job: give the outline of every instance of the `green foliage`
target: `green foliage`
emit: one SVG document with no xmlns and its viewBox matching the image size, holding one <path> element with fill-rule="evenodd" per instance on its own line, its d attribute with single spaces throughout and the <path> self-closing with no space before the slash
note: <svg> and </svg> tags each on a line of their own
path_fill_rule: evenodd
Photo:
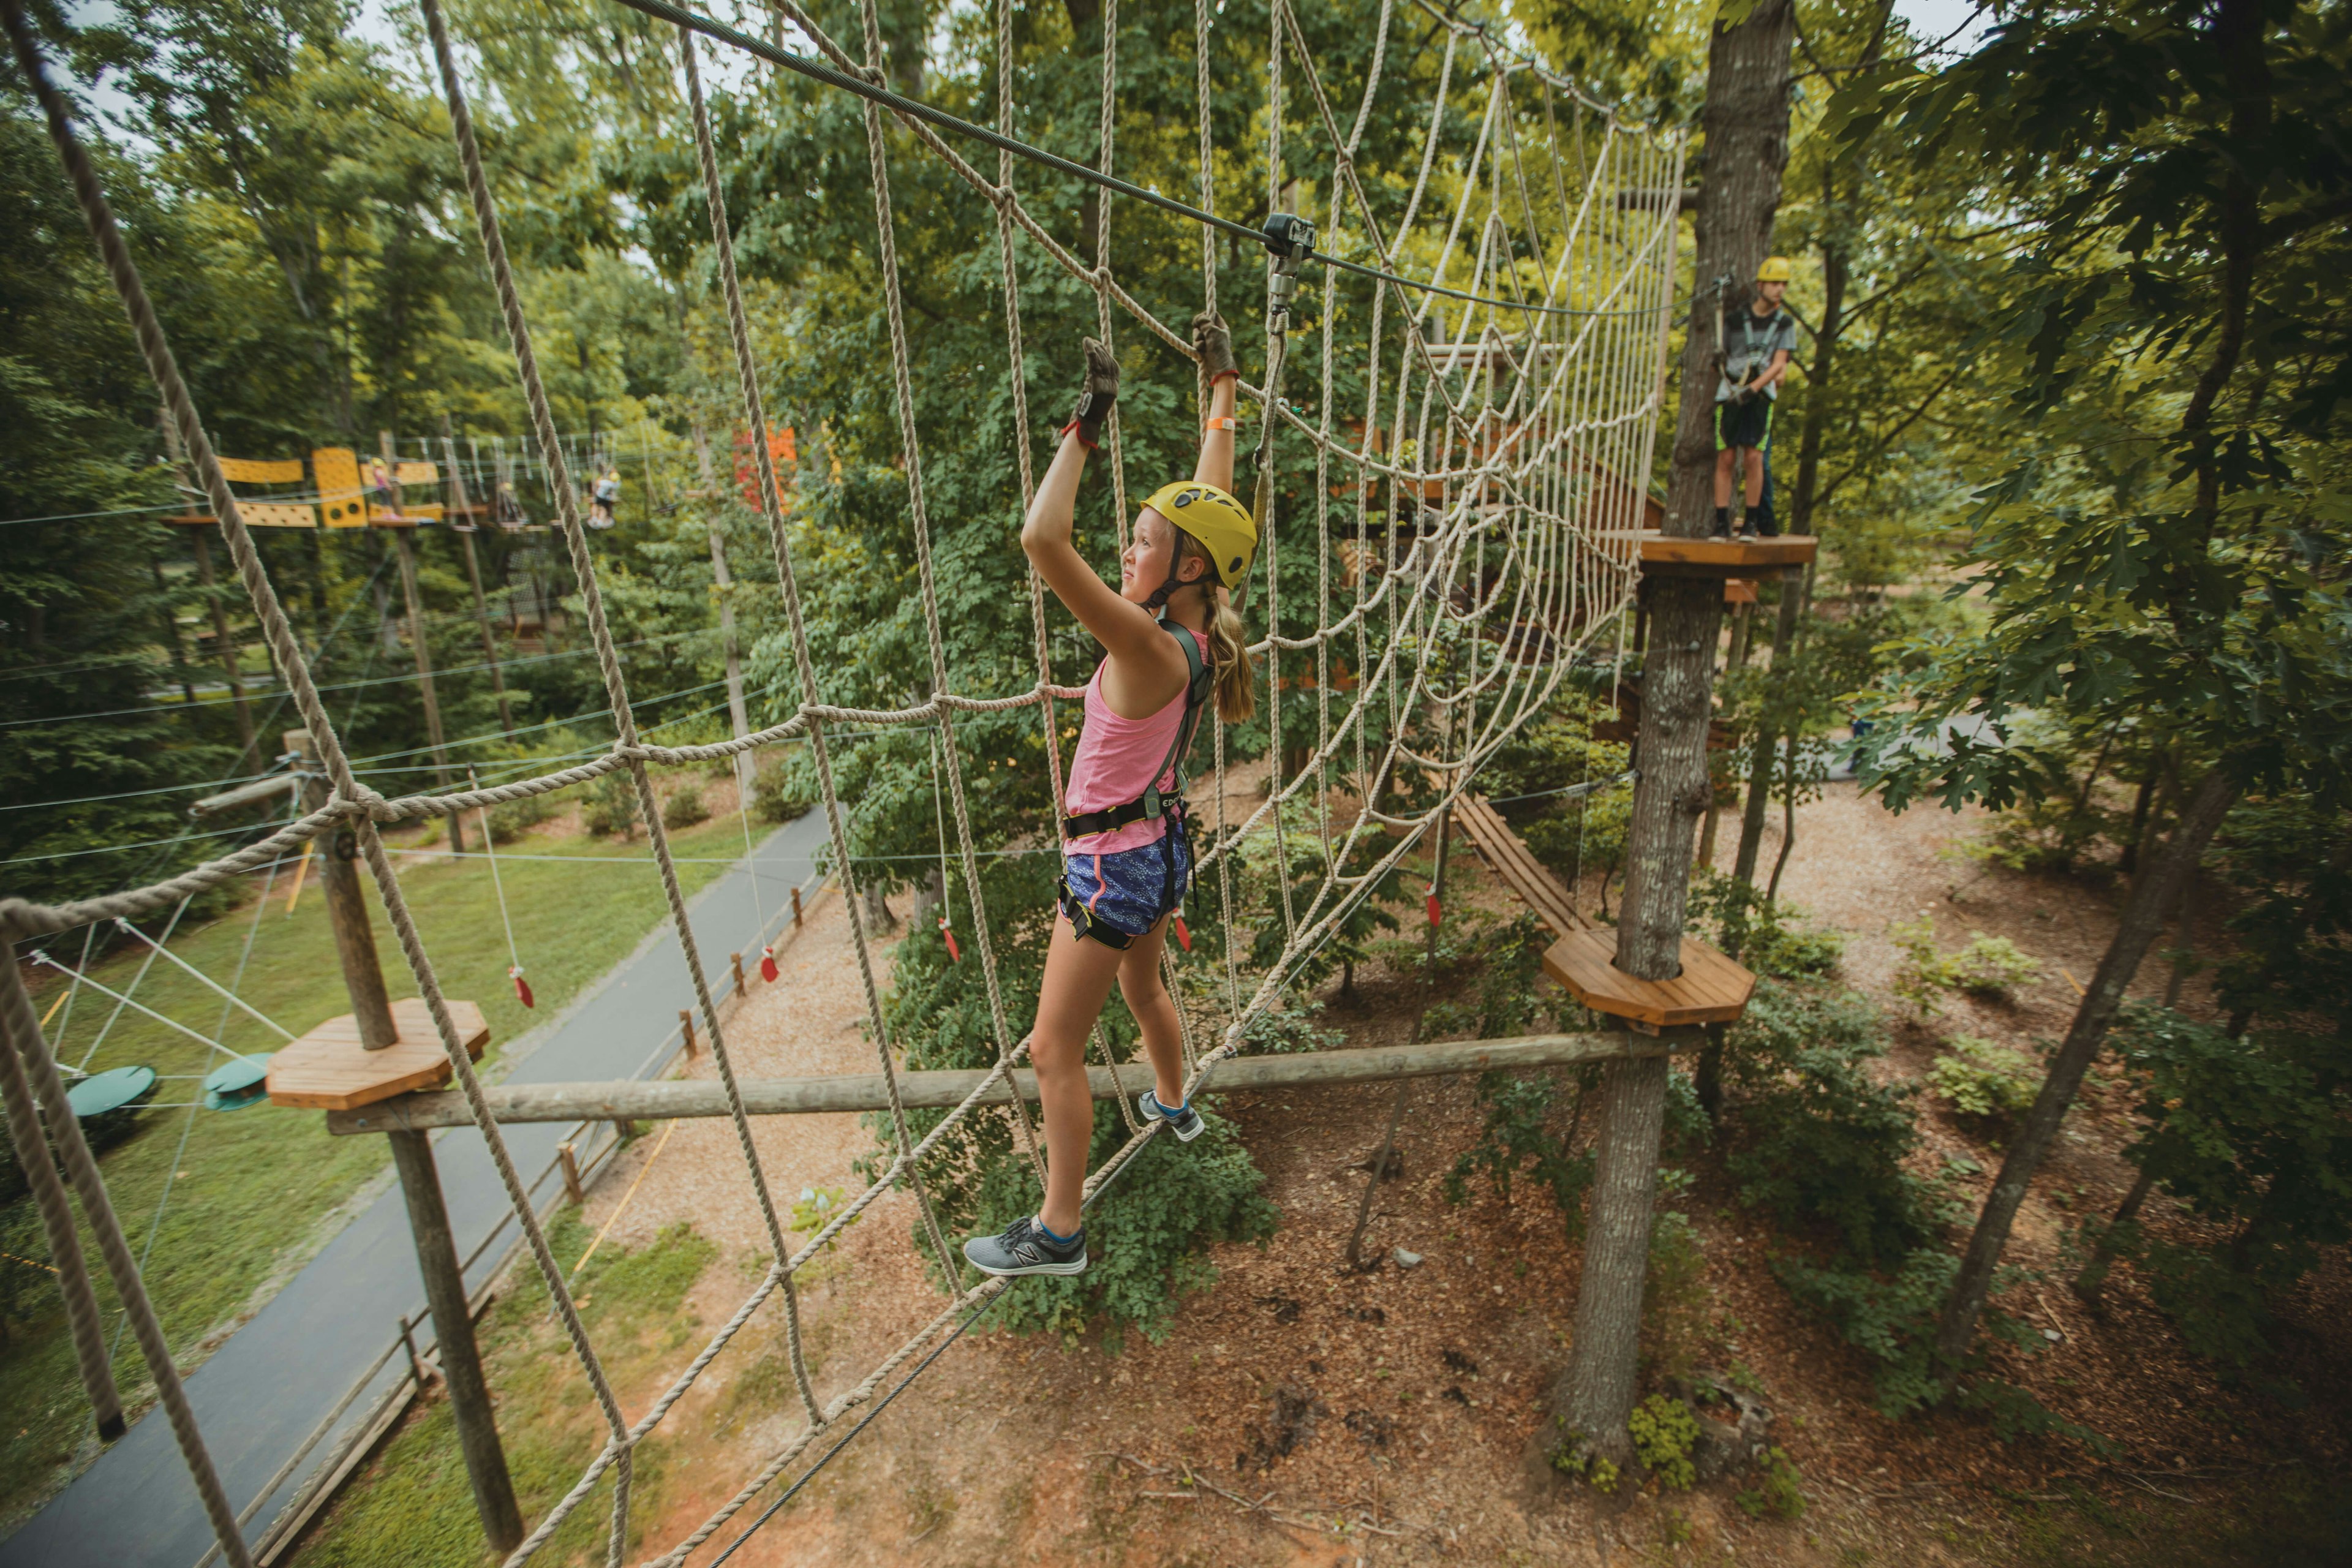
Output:
<svg viewBox="0 0 2352 1568">
<path fill-rule="evenodd" d="M 1815 1267 L 1786 1255 L 1772 1260 L 1772 1272 L 1796 1299 L 1825 1315 L 1872 1364 L 1878 1411 L 1892 1419 L 1939 1403 L 1944 1394 L 1933 1354 L 1934 1334 L 1945 1299 L 1958 1270 L 1958 1259 L 1937 1248 L 1923 1247 L 1910 1253 L 1889 1278 L 1853 1268 Z"/>
<path fill-rule="evenodd" d="M 1736 1491 L 1733 1501 L 1750 1518 L 1792 1520 L 1801 1517 L 1806 1506 L 1800 1470 L 1785 1449 L 1776 1445 L 1767 1449 L 1759 1487 Z"/>
<path fill-rule="evenodd" d="M 639 799 L 635 779 L 627 770 L 616 770 L 600 776 L 591 784 L 583 810 L 583 822 L 590 832 L 601 837 L 619 836 L 634 838 L 640 822 Z"/>
<path fill-rule="evenodd" d="M 496 843 L 504 844 L 518 838 L 530 828 L 551 819 L 558 814 L 560 808 L 553 791 L 527 796 L 493 806 L 488 814 L 488 830 Z"/>
<path fill-rule="evenodd" d="M 2005 997 L 2012 991 L 2042 978 L 2042 964 L 2016 948 L 2011 940 L 1971 932 L 1969 943 L 1951 954 L 1937 950 L 1934 917 L 1924 910 L 1916 921 L 1891 923 L 1888 937 L 1904 954 L 1890 987 L 1924 1018 L 1940 1012 L 1942 994 L 1955 990 L 1984 997 Z"/>
<path fill-rule="evenodd" d="M 678 784 L 663 802 L 662 814 L 664 826 L 674 829 L 690 826 L 709 819 L 710 813 L 699 785 L 689 780 Z"/>
<path fill-rule="evenodd" d="M 1565 1129 L 1555 1129 L 1553 1113 L 1562 1079 L 1555 1072 L 1524 1077 L 1495 1070 L 1480 1075 L 1475 1092 L 1483 1115 L 1478 1139 L 1455 1162 L 1443 1185 L 1447 1201 L 1457 1205 L 1468 1201 L 1470 1178 L 1482 1174 L 1501 1200 L 1509 1202 L 1515 1181 L 1526 1180 L 1549 1193 L 1563 1219 L 1570 1241 L 1579 1238 L 1583 1229 L 1582 1197 L 1593 1179 L 1594 1152 L 1573 1149 L 1582 1121 L 1585 1096 L 1597 1081 L 1597 1068 L 1571 1069 L 1575 1089 L 1574 1110 Z"/>
<path fill-rule="evenodd" d="M 2342 1035 L 2352 1031 L 2352 817 L 2339 803 L 2310 794 L 2249 798 L 2234 807 L 2217 837 L 2210 861 L 2238 900 L 2226 923 L 2231 939 L 2214 975 L 2217 998 L 2234 1016 Z"/>
<path fill-rule="evenodd" d="M 1949 1103 L 1959 1114 L 2001 1121 L 2024 1112 L 2035 1100 L 2040 1082 L 2032 1061 L 2022 1052 L 1978 1037 L 1960 1035 L 1951 1037 L 1927 1072 L 1928 1091 Z"/>
<path fill-rule="evenodd" d="M 1533 912 L 1525 911 L 1499 923 L 1487 910 L 1457 910 L 1446 923 L 1454 929 L 1450 942 L 1443 945 L 1437 963 L 1458 973 L 1466 968 L 1474 973 L 1468 994 L 1431 1004 L 1423 1026 L 1424 1038 L 1500 1038 L 1524 1034 L 1538 1015 L 1542 952 L 1553 940 L 1548 928 Z"/>
<path fill-rule="evenodd" d="M 1325 1006 L 1318 1001 L 1295 1001 L 1288 1006 L 1269 1009 L 1249 1019 L 1244 1026 L 1244 1054 L 1280 1054 L 1342 1048 L 1348 1038 L 1343 1031 L 1321 1026 L 1318 1021 Z"/>
<path fill-rule="evenodd" d="M 1974 995 L 2004 998 L 2016 990 L 2037 982 L 2042 977 L 2042 963 L 2018 949 L 2010 939 L 1971 932 L 1969 943 L 1947 961 L 1953 987 Z"/>
<path fill-rule="evenodd" d="M 832 1222 L 845 1204 L 846 1194 L 843 1188 L 835 1186 L 824 1188 L 804 1187 L 791 1207 L 788 1217 L 788 1228 L 798 1237 L 813 1237 Z M 824 1250 L 830 1251 L 838 1245 L 839 1232 L 825 1243 Z M 862 1214 L 848 1223 L 852 1226 L 864 1217 Z"/>
<path fill-rule="evenodd" d="M 1803 917 L 1801 908 L 1769 899 L 1760 889 L 1707 867 L 1695 872 L 1688 895 L 1687 914 L 1692 923 L 1706 931 L 1715 943 L 1759 975 L 1782 979 L 1815 977 L 1833 971 L 1843 954 L 1847 938 L 1834 930 L 1796 930 L 1790 923 Z"/>
<path fill-rule="evenodd" d="M 780 824 L 796 820 L 816 807 L 818 798 L 812 778 L 803 780 L 790 760 L 781 758 L 761 765 L 753 776 L 755 812 L 761 820 Z"/>
<path fill-rule="evenodd" d="M 1954 806 L 2075 793 L 2060 753 L 2018 731 L 2021 713 L 2054 715 L 2070 731 L 2130 721 L 2154 744 L 2177 749 L 2189 780 L 2218 765 L 2231 781 L 2275 789 L 2335 788 L 2352 762 L 2352 654 L 2346 626 L 2345 390 L 2352 342 L 2333 329 L 2352 301 L 2352 239 L 2340 221 L 2341 165 L 2326 147 L 2352 105 L 2352 38 L 2318 6 L 2151 10 L 2119 0 L 2020 13 L 1964 58 L 1935 70 L 1918 63 L 1855 77 L 1832 111 L 1850 142 L 1883 136 L 1903 144 L 1914 170 L 1969 165 L 1990 185 L 1979 210 L 2001 210 L 2026 237 L 1996 286 L 1979 293 L 1979 326 L 1966 354 L 1975 378 L 2011 390 L 2013 442 L 1968 467 L 1976 501 L 1953 592 L 1983 596 L 1988 615 L 1980 636 L 1915 637 L 1900 652 L 1904 673 L 1864 708 L 1884 722 L 1860 746 L 1863 773 L 1882 780 L 1894 806 L 1931 795 Z"/>
<path fill-rule="evenodd" d="M 1567 1432 L 1552 1449 L 1548 1462 L 1560 1474 L 1583 1480 L 1596 1490 L 1605 1495 L 1613 1494 L 1622 1479 L 1619 1468 L 1612 1461 L 1592 1449 L 1583 1433 Z"/>
<path fill-rule="evenodd" d="M 1691 1456 L 1699 1434 L 1697 1420 L 1686 1401 L 1655 1393 L 1642 1400 L 1628 1415 L 1628 1426 L 1637 1459 L 1669 1490 L 1687 1490 L 1696 1481 L 1696 1468 Z"/>
<path fill-rule="evenodd" d="M 2138 1257 L 2155 1298 L 2198 1352 L 2242 1369 L 2269 1352 L 2270 1295 L 2293 1284 L 2318 1262 L 2319 1249 L 2352 1239 L 2352 1059 L 2343 1037 L 2263 1031 L 2242 1040 L 2166 1009 L 2140 1003 L 2128 1008 L 2116 1036 L 2118 1048 L 2143 1085 L 2135 1110 L 2140 1131 L 2124 1154 L 2199 1218 L 2227 1229 L 2227 1238 L 2211 1245 L 2150 1242 L 2136 1223 L 2109 1239 L 2118 1251 Z"/>
<path fill-rule="evenodd" d="M 1853 1258 L 1881 1262 L 1901 1258 L 1931 1236 L 1934 1217 L 1927 1185 L 1903 1167 L 1919 1140 L 1908 1105 L 1912 1089 L 1874 1082 L 1865 1065 L 1885 1054 L 1874 1009 L 1860 997 L 1761 980 L 1747 1012 L 1726 1037 L 1725 1079 L 1733 1131 L 1726 1164 L 1745 1204 L 1765 1207 L 1786 1227 L 1820 1229 Z"/>
</svg>

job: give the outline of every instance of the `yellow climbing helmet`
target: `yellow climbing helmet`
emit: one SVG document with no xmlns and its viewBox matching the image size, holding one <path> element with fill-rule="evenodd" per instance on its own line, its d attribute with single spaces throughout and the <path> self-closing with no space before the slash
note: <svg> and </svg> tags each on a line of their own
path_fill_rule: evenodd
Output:
<svg viewBox="0 0 2352 1568">
<path fill-rule="evenodd" d="M 1218 581 L 1237 594 L 1244 588 L 1258 542 L 1258 530 L 1248 510 L 1234 496 L 1213 485 L 1189 480 L 1167 484 L 1153 493 L 1144 503 L 1204 545 L 1215 568 Z"/>
<path fill-rule="evenodd" d="M 1757 275 L 1757 282 L 1790 282 L 1792 278 L 1792 266 L 1787 258 L 1780 257 L 1771 257 L 1764 260 L 1759 267 Z"/>
</svg>

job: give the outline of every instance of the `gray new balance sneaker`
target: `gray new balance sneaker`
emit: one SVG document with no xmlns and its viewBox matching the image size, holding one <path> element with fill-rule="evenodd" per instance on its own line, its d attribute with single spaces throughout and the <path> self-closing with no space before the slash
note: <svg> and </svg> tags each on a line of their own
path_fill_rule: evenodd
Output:
<svg viewBox="0 0 2352 1568">
<path fill-rule="evenodd" d="M 1205 1131 L 1202 1120 L 1188 1102 L 1171 1114 L 1159 1101 L 1155 1091 L 1148 1090 L 1138 1098 L 1139 1111 L 1145 1121 L 1164 1121 L 1180 1142 L 1191 1142 Z"/>
<path fill-rule="evenodd" d="M 1066 1243 L 1056 1243 L 1032 1216 L 1022 1216 L 996 1236 L 971 1237 L 963 1246 L 964 1256 L 972 1266 L 987 1275 L 1004 1277 L 1036 1275 L 1069 1276 L 1082 1273 L 1087 1265 L 1083 1228 Z"/>
</svg>

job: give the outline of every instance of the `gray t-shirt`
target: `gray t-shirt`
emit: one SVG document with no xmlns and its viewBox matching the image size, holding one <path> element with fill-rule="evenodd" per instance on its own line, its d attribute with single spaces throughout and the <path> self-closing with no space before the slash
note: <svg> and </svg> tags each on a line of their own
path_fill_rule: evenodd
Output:
<svg viewBox="0 0 2352 1568">
<path fill-rule="evenodd" d="M 1775 307 L 1769 315 L 1758 316 L 1750 306 L 1742 305 L 1724 313 L 1723 323 L 1724 371 L 1714 400 L 1727 403 L 1738 387 L 1767 371 L 1776 353 L 1794 352 L 1796 325 L 1787 310 Z M 1777 399 L 1778 384 L 1766 388 L 1766 396 Z"/>
</svg>

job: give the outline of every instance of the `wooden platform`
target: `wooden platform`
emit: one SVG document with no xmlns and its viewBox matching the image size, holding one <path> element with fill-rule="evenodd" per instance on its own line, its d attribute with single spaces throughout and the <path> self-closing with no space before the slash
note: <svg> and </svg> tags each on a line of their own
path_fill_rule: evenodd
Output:
<svg viewBox="0 0 2352 1568">
<path fill-rule="evenodd" d="M 1614 928 L 1595 927 L 1566 935 L 1547 951 L 1542 961 L 1546 972 L 1591 1010 L 1654 1027 L 1729 1022 L 1741 1016 L 1754 988 L 1755 976 L 1708 944 L 1685 937 L 1681 945 L 1682 973 L 1671 980 L 1648 981 L 1627 974 L 1614 966 L 1618 932 Z"/>
<path fill-rule="evenodd" d="M 1645 530 L 1632 533 L 1615 531 L 1609 537 L 1636 539 L 1641 567 L 1645 575 L 1754 579 L 1797 574 L 1815 557 L 1818 541 L 1814 536 L 1784 535 L 1772 538 L 1742 540 L 1724 538 L 1671 536 L 1656 531 Z"/>
<path fill-rule="evenodd" d="M 1484 796 L 1465 796 L 1454 808 L 1454 822 L 1466 832 L 1476 847 L 1514 892 L 1555 931 L 1564 934 L 1589 929 L 1590 923 L 1576 910 L 1569 889 L 1549 868 L 1544 867 Z"/>
<path fill-rule="evenodd" d="M 275 1053 L 267 1078 L 268 1097 L 273 1105 L 334 1110 L 350 1110 L 410 1091 L 438 1088 L 450 1082 L 454 1071 L 421 996 L 393 1003 L 391 1010 L 399 1039 L 381 1051 L 362 1048 L 354 1014 L 330 1019 Z M 470 1057 L 478 1061 L 489 1036 L 481 1009 L 476 1003 L 452 1000 L 446 1004 Z"/>
</svg>

